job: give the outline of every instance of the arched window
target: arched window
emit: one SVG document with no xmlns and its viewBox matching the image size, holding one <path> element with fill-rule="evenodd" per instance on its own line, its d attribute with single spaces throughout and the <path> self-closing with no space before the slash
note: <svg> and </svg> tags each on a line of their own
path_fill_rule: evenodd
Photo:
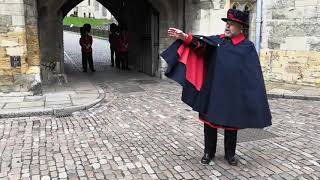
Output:
<svg viewBox="0 0 320 180">
<path fill-rule="evenodd" d="M 238 2 L 234 2 L 231 6 L 232 9 L 240 9 L 240 4 Z"/>
<path fill-rule="evenodd" d="M 254 5 L 255 1 L 251 0 L 245 0 L 247 1 L 241 0 L 231 0 L 230 4 L 230 8 L 235 9 L 236 9 L 240 10 L 249 14 L 249 25 L 253 26 L 252 25 L 253 22 L 252 19 L 255 13 L 255 10 Z M 249 27 L 244 27 L 243 32 L 246 37 L 250 39 L 252 39 L 251 35 L 250 34 L 254 33 L 254 29 L 250 29 Z"/>
<path fill-rule="evenodd" d="M 246 4 L 244 11 L 245 12 L 249 13 L 249 8 Z"/>
<path fill-rule="evenodd" d="M 251 3 L 247 3 L 245 6 L 243 11 L 249 13 L 251 12 L 253 8 Z"/>
<path fill-rule="evenodd" d="M 251 3 L 247 3 L 244 7 L 243 11 L 247 13 L 248 13 L 249 17 L 249 23 L 250 25 L 250 21 L 252 14 L 251 15 L 253 8 Z M 247 27 L 245 28 L 244 29 L 244 33 L 247 38 L 249 38 L 250 33 L 250 29 Z"/>
</svg>

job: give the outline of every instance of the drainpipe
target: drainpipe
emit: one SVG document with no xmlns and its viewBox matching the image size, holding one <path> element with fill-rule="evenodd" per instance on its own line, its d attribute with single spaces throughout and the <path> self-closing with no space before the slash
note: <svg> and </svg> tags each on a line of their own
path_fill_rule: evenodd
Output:
<svg viewBox="0 0 320 180">
<path fill-rule="evenodd" d="M 260 56 L 260 47 L 261 37 L 261 33 L 262 17 L 262 0 L 257 0 L 257 5 L 256 10 L 257 8 L 256 26 L 256 49 L 259 56 Z"/>
<path fill-rule="evenodd" d="M 183 25 L 183 30 L 185 33 L 186 29 L 186 16 L 185 18 L 186 14 L 186 0 L 183 0 L 183 16 L 182 14 L 183 18 L 183 22 L 182 27 Z"/>
</svg>

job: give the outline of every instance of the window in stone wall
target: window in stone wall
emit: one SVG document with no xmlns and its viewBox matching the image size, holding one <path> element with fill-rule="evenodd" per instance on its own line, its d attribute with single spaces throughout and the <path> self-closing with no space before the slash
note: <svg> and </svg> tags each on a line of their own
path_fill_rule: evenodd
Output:
<svg viewBox="0 0 320 180">
<path fill-rule="evenodd" d="M 249 15 L 249 27 L 246 32 L 246 34 L 248 38 L 249 39 L 253 41 L 255 41 L 255 20 L 256 14 L 255 5 L 252 3 L 247 3 L 244 8 L 244 11 L 248 13 Z"/>
<path fill-rule="evenodd" d="M 244 13 L 245 12 L 249 13 L 252 8 L 252 5 L 250 4 L 246 4 L 244 9 Z"/>
<path fill-rule="evenodd" d="M 250 4 L 249 4 L 245 5 L 245 6 L 243 11 L 247 13 L 249 15 L 249 19 L 251 16 L 251 12 L 250 11 L 252 8 Z M 248 39 L 249 37 L 249 32 L 250 32 L 248 27 L 245 27 L 243 32 Z"/>
<path fill-rule="evenodd" d="M 249 39 L 252 40 L 253 40 L 255 32 L 254 23 L 254 17 L 256 13 L 255 10 L 255 0 L 231 0 L 231 4 L 230 8 L 237 9 L 245 12 L 249 14 L 249 28 L 245 28 L 244 31 L 245 36 Z"/>
<path fill-rule="evenodd" d="M 71 10 L 73 11 L 72 14 L 69 15 L 73 17 L 78 17 L 78 7 L 76 7 Z"/>
<path fill-rule="evenodd" d="M 233 2 L 235 3 L 232 3 L 231 8 L 234 9 L 239 9 L 241 5 L 237 2 Z"/>
<path fill-rule="evenodd" d="M 95 1 L 94 3 L 95 11 L 99 11 L 99 2 Z"/>
<path fill-rule="evenodd" d="M 103 7 L 102 12 L 102 16 L 105 17 L 107 16 L 107 9 Z"/>
</svg>

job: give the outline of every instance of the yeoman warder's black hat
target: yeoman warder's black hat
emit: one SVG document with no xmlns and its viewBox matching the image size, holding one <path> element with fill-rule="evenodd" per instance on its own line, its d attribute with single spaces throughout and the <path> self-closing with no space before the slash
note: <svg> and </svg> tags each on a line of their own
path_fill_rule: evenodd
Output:
<svg viewBox="0 0 320 180">
<path fill-rule="evenodd" d="M 229 21 L 233 21 L 241 24 L 247 27 L 249 26 L 249 17 L 248 13 L 246 13 L 242 11 L 235 9 L 229 9 L 227 13 L 227 18 L 222 18 L 222 20 L 226 22 Z"/>
</svg>

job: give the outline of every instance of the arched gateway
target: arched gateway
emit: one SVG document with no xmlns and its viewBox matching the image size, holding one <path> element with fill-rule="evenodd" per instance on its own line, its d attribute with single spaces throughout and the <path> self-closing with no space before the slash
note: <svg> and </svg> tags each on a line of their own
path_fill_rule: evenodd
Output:
<svg viewBox="0 0 320 180">
<path fill-rule="evenodd" d="M 298 2 L 294 4 L 290 3 L 279 6 L 278 2 L 263 1 L 261 9 L 256 8 L 258 0 L 97 0 L 107 8 L 120 23 L 126 23 L 132 33 L 132 48 L 129 54 L 131 65 L 145 73 L 154 76 L 162 77 L 166 64 L 159 58 L 159 54 L 173 41 L 166 36 L 166 30 L 170 25 L 196 34 L 212 35 L 222 33 L 224 29 L 224 24 L 220 18 L 225 16 L 228 8 L 237 8 L 250 13 L 250 28 L 246 31 L 250 40 L 259 42 L 262 68 L 267 80 L 299 84 L 320 85 L 319 72 L 319 38 L 314 35 L 313 30 L 318 28 L 318 24 L 311 18 L 316 18 L 317 13 L 300 15 L 304 11 L 313 12 L 319 5 L 311 0 L 305 1 L 309 3 Z M 63 31 L 62 21 L 65 15 L 82 0 L 1 0 L 0 5 L 0 92 L 41 92 L 41 84 L 50 83 L 64 76 Z M 255 30 L 261 25 L 261 32 Z M 262 14 L 262 21 L 257 18 Z M 299 27 L 298 30 L 290 30 Z"/>
<path fill-rule="evenodd" d="M 160 76 L 159 45 L 165 41 L 165 39 L 160 39 L 160 34 L 166 31 L 159 32 L 161 24 L 168 28 L 169 23 L 168 19 L 172 20 L 172 24 L 175 24 L 178 19 L 174 20 L 171 14 L 173 10 L 171 9 L 178 9 L 178 3 L 169 1 L 141 0 L 137 1 L 99 0 L 97 1 L 107 8 L 112 13 L 119 23 L 123 23 L 127 24 L 131 35 L 130 40 L 130 65 L 143 72 L 152 76 Z M 40 52 L 42 68 L 41 71 L 41 76 L 44 81 L 49 81 L 54 80 L 59 76 L 64 74 L 63 28 L 62 23 L 64 18 L 71 9 L 81 2 L 83 0 L 71 0 L 49 1 L 44 1 L 38 0 L 37 9 L 39 13 L 38 17 L 39 35 Z M 53 63 L 57 64 L 54 73 L 45 69 Z"/>
<path fill-rule="evenodd" d="M 18 0 L 13 2 L 6 1 L 1 2 L 0 17 L 1 22 L 0 29 L 1 42 L 0 49 L 0 74 L 1 78 L 0 87 L 0 92 L 23 92 L 28 91 L 41 92 L 41 84 L 46 83 L 51 83 L 64 76 L 64 59 L 63 36 L 63 19 L 71 9 L 83 0 Z M 139 0 L 135 1 L 123 0 L 99 0 L 97 1 L 107 8 L 120 23 L 126 23 L 132 35 L 131 40 L 132 48 L 129 55 L 131 65 L 145 73 L 154 76 L 161 76 L 163 69 L 161 61 L 159 59 L 159 51 L 163 50 L 170 42 L 165 36 L 167 28 L 172 25 L 182 28 L 183 19 L 182 14 L 183 1 L 159 0 Z"/>
</svg>

